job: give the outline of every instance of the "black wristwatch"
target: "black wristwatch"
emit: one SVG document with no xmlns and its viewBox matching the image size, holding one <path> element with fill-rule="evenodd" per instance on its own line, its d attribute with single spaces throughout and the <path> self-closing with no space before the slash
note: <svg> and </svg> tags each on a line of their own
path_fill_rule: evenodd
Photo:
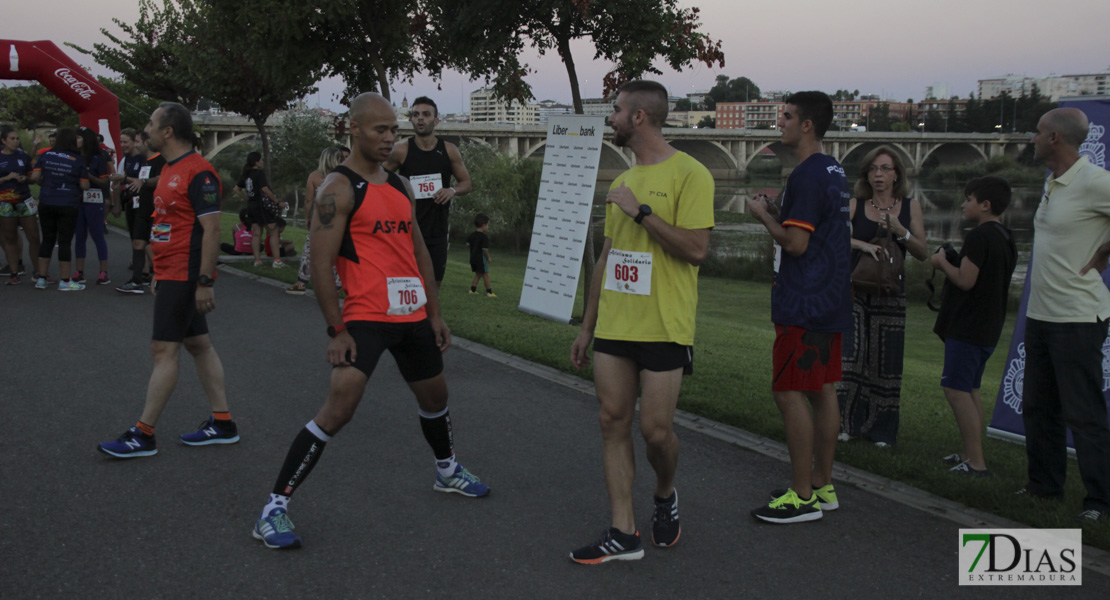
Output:
<svg viewBox="0 0 1110 600">
<path fill-rule="evenodd" d="M 634 219 L 635 223 L 642 224 L 643 219 L 648 216 L 652 214 L 652 210 L 650 206 L 646 204 L 641 204 L 639 207 L 639 211 L 638 215 Z"/>
<path fill-rule="evenodd" d="M 202 274 L 197 277 L 197 285 L 201 287 L 212 287 L 214 284 L 214 279 L 207 275 Z"/>
<path fill-rule="evenodd" d="M 346 325 L 342 324 L 338 326 L 333 326 L 329 325 L 327 328 L 327 333 L 330 338 L 334 338 L 340 333 L 347 330 Z"/>
</svg>

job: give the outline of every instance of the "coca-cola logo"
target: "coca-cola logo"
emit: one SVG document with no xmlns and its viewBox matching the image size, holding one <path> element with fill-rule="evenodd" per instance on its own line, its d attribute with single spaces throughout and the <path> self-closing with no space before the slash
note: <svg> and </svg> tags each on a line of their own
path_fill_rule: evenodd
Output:
<svg viewBox="0 0 1110 600">
<path fill-rule="evenodd" d="M 96 93 L 89 84 L 79 80 L 71 73 L 69 68 L 62 67 L 56 70 L 54 74 L 68 84 L 72 90 L 84 99 L 88 99 Z"/>
</svg>

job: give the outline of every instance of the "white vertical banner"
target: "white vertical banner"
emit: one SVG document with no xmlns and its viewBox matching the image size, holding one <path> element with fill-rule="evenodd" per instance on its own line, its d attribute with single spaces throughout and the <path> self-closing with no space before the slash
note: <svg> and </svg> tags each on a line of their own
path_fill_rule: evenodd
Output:
<svg viewBox="0 0 1110 600">
<path fill-rule="evenodd" d="M 548 123 L 548 134 L 537 207 L 519 310 L 564 323 L 570 322 L 577 290 L 587 230 L 589 224 L 604 132 L 604 116 L 554 116 Z"/>
</svg>

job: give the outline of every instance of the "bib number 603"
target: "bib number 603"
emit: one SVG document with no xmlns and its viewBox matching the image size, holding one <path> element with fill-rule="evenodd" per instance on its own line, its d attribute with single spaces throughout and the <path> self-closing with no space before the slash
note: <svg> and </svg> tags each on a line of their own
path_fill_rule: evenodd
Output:
<svg viewBox="0 0 1110 600">
<path fill-rule="evenodd" d="M 614 271 L 614 278 L 619 281 L 637 282 L 639 278 L 638 267 L 626 265 L 616 264 Z"/>
</svg>

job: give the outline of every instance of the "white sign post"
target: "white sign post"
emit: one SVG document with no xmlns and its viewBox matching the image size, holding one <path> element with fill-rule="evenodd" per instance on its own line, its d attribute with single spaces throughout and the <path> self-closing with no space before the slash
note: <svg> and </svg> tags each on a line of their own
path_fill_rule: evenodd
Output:
<svg viewBox="0 0 1110 600">
<path fill-rule="evenodd" d="M 540 190 L 519 310 L 564 323 L 570 322 L 577 290 L 587 230 L 589 225 L 603 138 L 604 116 L 563 116 L 550 119 Z"/>
</svg>

